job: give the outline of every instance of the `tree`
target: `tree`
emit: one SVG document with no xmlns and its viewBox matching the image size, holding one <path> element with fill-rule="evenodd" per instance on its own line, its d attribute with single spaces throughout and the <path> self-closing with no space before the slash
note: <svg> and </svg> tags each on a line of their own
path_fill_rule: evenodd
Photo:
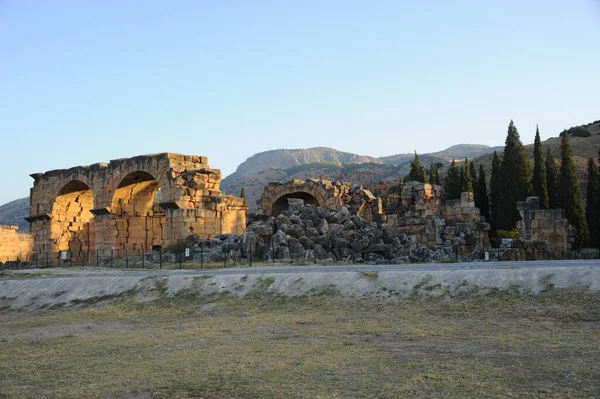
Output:
<svg viewBox="0 0 600 399">
<path fill-rule="evenodd" d="M 573 227 L 577 229 L 574 246 L 580 248 L 588 244 L 589 238 L 589 232 L 582 205 L 579 184 L 573 159 L 573 154 L 570 144 L 569 135 L 564 132 L 561 135 L 561 159 L 558 188 L 558 207 L 564 209 L 566 218 Z"/>
<path fill-rule="evenodd" d="M 460 174 L 461 192 L 473 192 L 473 183 L 471 177 L 470 165 L 467 158 L 465 158 L 465 162 L 464 163 L 461 167 Z"/>
<path fill-rule="evenodd" d="M 520 220 L 520 216 L 517 208 L 517 201 L 524 201 L 531 192 L 531 170 L 529 162 L 518 132 L 512 120 L 509 124 L 502 163 L 501 162 L 500 182 L 497 214 L 498 218 L 496 228 L 503 230 L 510 230 L 514 228 L 516 221 Z"/>
<path fill-rule="evenodd" d="M 485 217 L 486 221 L 490 222 L 490 209 L 488 193 L 487 189 L 485 172 L 483 166 L 484 165 L 480 165 L 478 178 L 477 183 L 477 190 L 476 188 L 477 196 L 476 207 L 480 208 L 480 214 Z"/>
<path fill-rule="evenodd" d="M 557 201 L 558 183 L 558 175 L 559 175 L 556 163 L 550 149 L 547 149 L 545 161 L 546 177 L 546 182 L 548 197 L 548 203 L 550 210 L 558 207 Z"/>
<path fill-rule="evenodd" d="M 435 184 L 440 185 L 440 181 L 438 169 L 438 165 L 432 161 L 431 160 L 429 176 L 429 181 L 431 184 Z"/>
<path fill-rule="evenodd" d="M 478 183 L 477 175 L 477 171 L 475 166 L 474 161 L 471 161 L 469 165 L 470 178 L 471 180 L 473 191 L 474 201 L 478 201 L 478 195 L 479 195 L 477 187 L 476 187 Z"/>
<path fill-rule="evenodd" d="M 243 203 L 246 204 L 247 204 L 247 200 L 245 187 L 242 186 L 240 194 L 240 196 L 243 200 Z"/>
<path fill-rule="evenodd" d="M 587 184 L 586 219 L 590 232 L 590 246 L 596 248 L 600 248 L 600 176 L 598 172 L 598 168 L 594 159 L 590 158 L 588 162 L 588 180 Z"/>
<path fill-rule="evenodd" d="M 493 155 L 491 175 L 490 184 L 490 205 L 491 227 L 492 233 L 495 234 L 498 216 L 498 208 L 500 185 L 501 161 L 496 150 Z"/>
<path fill-rule="evenodd" d="M 542 209 L 549 209 L 549 202 L 547 186 L 546 169 L 544 161 L 543 152 L 539 131 L 539 129 L 536 125 L 536 132 L 534 144 L 534 164 L 532 180 L 532 188 L 534 195 L 539 197 L 540 205 Z"/>
<path fill-rule="evenodd" d="M 424 183 L 428 183 L 428 177 L 425 169 L 421 163 L 418 156 L 415 151 L 414 159 L 410 163 L 410 170 L 407 179 L 409 181 L 416 181 Z"/>
<path fill-rule="evenodd" d="M 448 199 L 455 199 L 460 198 L 461 190 L 460 173 L 457 167 L 454 159 L 453 159 L 449 168 L 445 181 L 444 188 Z"/>
</svg>

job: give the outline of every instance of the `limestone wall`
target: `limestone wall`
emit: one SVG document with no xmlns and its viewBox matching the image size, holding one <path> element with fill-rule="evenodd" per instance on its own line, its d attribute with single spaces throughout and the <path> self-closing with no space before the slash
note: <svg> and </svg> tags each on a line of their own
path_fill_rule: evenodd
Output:
<svg viewBox="0 0 600 399">
<path fill-rule="evenodd" d="M 412 235 L 417 243 L 433 248 L 443 246 L 452 247 L 457 254 L 464 255 L 477 250 L 481 251 L 490 249 L 489 233 L 490 225 L 486 222 L 481 220 L 479 209 L 475 207 L 472 193 L 465 192 L 461 194 L 461 198 L 454 200 L 443 200 L 442 195 L 442 186 L 415 182 L 406 182 L 401 198 L 401 204 L 393 204 L 385 210 L 388 225 L 399 234 Z"/>
<path fill-rule="evenodd" d="M 193 233 L 206 237 L 228 233 L 240 233 L 245 228 L 247 207 L 239 197 L 223 195 L 220 190 L 221 171 L 209 168 L 207 157 L 166 153 L 113 160 L 109 162 L 32 174 L 34 185 L 31 191 L 30 220 L 35 252 L 39 254 L 50 254 L 53 258 L 58 251 L 69 251 L 75 260 L 97 250 L 105 252 L 115 250 L 150 251 L 153 247 L 168 245 Z"/>
<path fill-rule="evenodd" d="M 33 248 L 33 239 L 30 233 L 18 233 L 18 226 L 0 226 L 0 262 L 4 262 L 20 260 L 23 261 L 31 259 Z"/>
<path fill-rule="evenodd" d="M 517 205 L 521 218 L 517 225 L 521 239 L 525 240 L 542 241 L 547 243 L 547 249 L 552 250 L 570 250 L 573 246 L 575 233 L 575 229 L 570 226 L 564 214 L 564 210 L 560 209 L 549 209 L 543 210 L 539 209 L 539 197 L 531 196 Z"/>
</svg>

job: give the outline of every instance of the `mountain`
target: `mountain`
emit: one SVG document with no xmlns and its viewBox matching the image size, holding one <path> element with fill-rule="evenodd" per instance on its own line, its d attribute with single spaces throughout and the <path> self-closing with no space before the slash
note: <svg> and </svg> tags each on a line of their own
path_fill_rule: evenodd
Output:
<svg viewBox="0 0 600 399">
<path fill-rule="evenodd" d="M 444 150 L 425 154 L 426 155 L 436 158 L 440 158 L 445 160 L 451 162 L 453 158 L 457 160 L 467 158 L 472 159 L 488 153 L 493 153 L 494 150 L 502 150 L 504 147 L 491 147 L 486 145 L 472 144 L 457 144 L 459 145 L 454 145 Z M 401 153 L 390 156 L 382 157 L 378 158 L 386 164 L 395 165 L 399 165 L 407 162 L 413 159 L 415 153 Z M 419 154 L 421 158 L 423 155 Z"/>
<path fill-rule="evenodd" d="M 324 159 L 316 156 L 322 148 L 315 148 L 306 150 L 279 150 L 263 152 L 253 156 L 239 166 L 236 172 L 222 180 L 221 189 L 228 194 L 239 195 L 243 186 L 245 188 L 247 201 L 253 211 L 257 201 L 262 194 L 265 186 L 270 182 L 276 181 L 281 182 L 294 179 L 303 180 L 310 178 L 345 181 L 355 184 L 366 185 L 382 181 L 391 181 L 398 180 L 407 175 L 410 169 L 410 160 L 414 159 L 413 153 L 408 160 L 396 165 L 385 163 L 380 159 L 341 152 L 326 148 L 328 157 Z M 431 162 L 443 164 L 449 163 L 444 159 L 425 154 L 420 156 L 421 162 L 428 167 Z M 313 152 L 310 157 L 300 158 L 298 154 L 305 155 L 303 151 Z M 302 161 L 320 159 L 319 161 L 302 163 Z M 272 154 L 277 158 L 272 162 L 269 158 Z M 252 174 L 249 170 L 255 170 L 263 169 Z M 287 168 L 280 166 L 287 164 Z M 285 160 L 286 164 L 280 161 Z"/>
<path fill-rule="evenodd" d="M 383 161 L 376 158 L 348 153 L 325 147 L 317 147 L 306 149 L 280 149 L 267 151 L 255 154 L 239 165 L 234 173 L 224 178 L 221 183 L 221 189 L 228 194 L 239 195 L 242 187 L 246 189 L 248 204 L 254 207 L 264 188 L 271 181 L 284 181 L 293 178 L 304 179 L 310 177 L 326 176 L 330 178 L 344 165 L 364 164 L 383 165 Z M 303 165 L 313 165 L 308 167 Z"/>
<path fill-rule="evenodd" d="M 221 189 L 228 194 L 239 195 L 242 187 L 246 189 L 247 201 L 253 211 L 259 197 L 268 183 L 274 181 L 285 181 L 293 179 L 303 180 L 309 178 L 321 178 L 331 180 L 342 180 L 357 184 L 368 185 L 375 182 L 399 180 L 408 174 L 410 169 L 410 162 L 414 157 L 414 153 L 402 153 L 390 156 L 378 158 L 347 153 L 324 147 L 305 149 L 282 149 L 262 152 L 254 155 L 238 166 L 236 172 L 224 178 L 221 184 Z M 467 144 L 459 144 L 442 151 L 419 155 L 421 162 L 427 167 L 433 162 L 445 166 L 454 158 L 460 160 L 466 157 L 471 159 L 482 154 L 494 151 L 497 147 L 490 147 L 485 145 Z"/>
<path fill-rule="evenodd" d="M 350 163 L 384 163 L 376 158 L 348 153 L 325 147 L 316 147 L 307 149 L 280 149 L 267 151 L 255 154 L 239 165 L 234 173 L 226 178 L 235 180 L 237 178 L 261 172 L 267 169 L 284 169 L 300 165 L 318 163 L 327 163 L 339 165 Z"/>
<path fill-rule="evenodd" d="M 0 206 L 0 225 L 14 225 L 19 227 L 19 232 L 29 232 L 29 223 L 24 218 L 29 215 L 30 207 L 29 198 L 27 197 L 12 201 Z"/>
<path fill-rule="evenodd" d="M 498 150 L 502 151 L 504 147 L 491 147 L 486 145 L 470 144 L 457 144 L 459 145 L 454 145 L 444 150 L 437 152 L 430 153 L 429 155 L 451 161 L 454 159 L 458 160 L 466 158 L 472 159 L 489 153 L 493 153 L 493 151 Z"/>
</svg>

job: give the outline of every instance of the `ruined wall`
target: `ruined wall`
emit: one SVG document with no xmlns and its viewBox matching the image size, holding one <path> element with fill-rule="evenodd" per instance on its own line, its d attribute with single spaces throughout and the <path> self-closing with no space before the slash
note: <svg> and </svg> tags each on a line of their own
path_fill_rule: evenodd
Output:
<svg viewBox="0 0 600 399">
<path fill-rule="evenodd" d="M 442 186 L 415 182 L 407 182 L 404 187 L 401 198 L 401 202 L 390 204 L 385 210 L 388 225 L 399 235 L 405 234 L 412 236 L 417 243 L 425 245 L 432 249 L 441 246 L 452 247 L 457 254 L 464 255 L 477 250 L 481 251 L 487 250 L 491 247 L 488 233 L 490 228 L 489 224 L 482 220 L 479 209 L 475 207 L 472 193 L 465 192 L 461 194 L 461 198 L 454 200 L 442 200 Z"/>
<path fill-rule="evenodd" d="M 16 261 L 17 260 L 23 261 L 31 259 L 31 257 L 33 250 L 33 237 L 27 233 L 18 233 L 18 226 L 0 226 L 0 262 Z"/>
<path fill-rule="evenodd" d="M 268 185 L 257 202 L 258 208 L 256 215 L 269 216 L 276 216 L 282 211 L 288 208 L 288 199 L 301 199 L 304 203 L 332 209 L 339 209 L 343 206 L 347 206 L 352 214 L 360 216 L 370 222 L 376 220 L 382 213 L 381 199 L 375 196 L 369 191 L 359 186 L 353 186 L 347 182 L 333 182 L 326 180 L 309 179 L 305 180 L 291 180 L 284 183 L 273 182 Z"/>
<path fill-rule="evenodd" d="M 569 225 L 562 209 L 549 209 L 541 210 L 539 206 L 539 197 L 532 196 L 523 201 L 518 202 L 517 205 L 521 218 L 517 225 L 519 232 L 520 239 L 524 240 L 543 241 L 547 243 L 547 249 L 552 250 L 572 249 L 575 237 L 575 229 Z"/>
<path fill-rule="evenodd" d="M 33 174 L 34 184 L 31 193 L 30 221 L 36 254 L 49 253 L 53 255 L 62 250 L 70 251 L 75 261 L 80 257 L 88 257 L 95 251 L 117 251 L 117 256 L 124 255 L 124 250 L 147 252 L 154 247 L 168 245 L 193 233 L 206 237 L 227 233 L 241 233 L 245 228 L 247 207 L 241 198 L 224 195 L 220 192 L 221 171 L 209 168 L 207 157 L 165 153 L 114 160 L 110 162 Z"/>
</svg>

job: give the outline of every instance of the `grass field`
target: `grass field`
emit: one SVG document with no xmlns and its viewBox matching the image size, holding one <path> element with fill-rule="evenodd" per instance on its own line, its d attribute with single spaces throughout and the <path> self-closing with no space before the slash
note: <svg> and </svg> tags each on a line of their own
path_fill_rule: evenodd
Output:
<svg viewBox="0 0 600 399">
<path fill-rule="evenodd" d="M 78 309 L 59 309 L 30 312 L 0 311 L 0 398 L 412 398 L 481 398 L 537 398 L 600 397 L 600 296 L 551 289 L 536 297 L 503 293 L 457 298 L 426 299 L 416 298 L 392 301 L 355 300 L 328 295 L 294 299 L 259 297 L 237 300 L 223 298 L 201 303 L 185 295 L 143 304 L 131 299 L 111 304 L 96 304 Z"/>
</svg>

